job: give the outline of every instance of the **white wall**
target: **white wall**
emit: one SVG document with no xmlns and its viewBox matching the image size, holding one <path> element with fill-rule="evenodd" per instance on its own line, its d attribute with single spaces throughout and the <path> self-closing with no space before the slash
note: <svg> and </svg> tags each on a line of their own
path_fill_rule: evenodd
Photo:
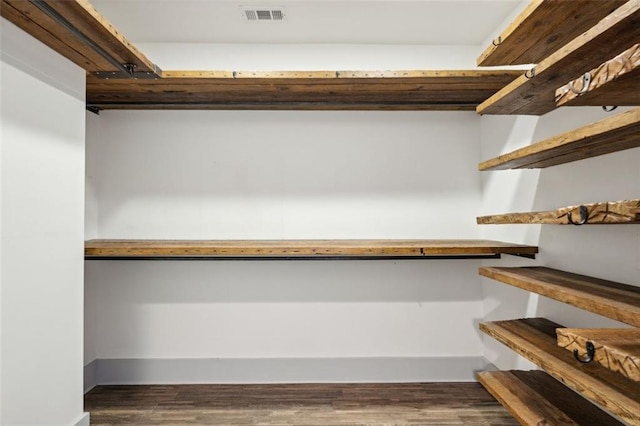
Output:
<svg viewBox="0 0 640 426">
<path fill-rule="evenodd" d="M 257 70 L 261 71 L 302 70 L 361 70 L 474 69 L 477 46 L 453 45 L 449 46 L 433 45 L 399 45 L 395 44 L 383 45 L 367 44 L 355 45 L 333 44 L 221 44 L 199 43 L 140 43 L 136 45 L 153 61 L 163 69 L 170 70 Z"/>
<path fill-rule="evenodd" d="M 516 170 L 483 172 L 483 191 L 482 214 L 492 214 L 508 212 L 549 210 L 565 206 L 591 202 L 637 198 L 640 193 L 640 148 L 620 152 L 539 170 Z M 482 227 L 483 237 L 540 245 L 541 252 L 537 262 L 528 261 L 510 262 L 514 265 L 528 265 L 539 264 L 554 268 L 634 285 L 640 285 L 637 278 L 640 271 L 640 227 L 632 225 L 600 226 L 508 225 L 487 225 Z M 555 135 L 624 111 L 620 109 L 607 113 L 598 108 L 567 108 L 554 111 L 541 117 L 516 117 L 482 116 L 482 159 L 488 159 Z M 624 325 L 588 312 L 484 278 L 485 317 L 489 320 L 516 318 L 526 316 L 543 316 L 569 327 L 603 327 Z M 514 353 L 486 337 L 487 358 L 503 369 L 527 364 L 517 360 Z"/>
<path fill-rule="evenodd" d="M 1 334 L 2 410 L 0 422 L 5 425 L 71 425 L 83 420 L 82 369 L 84 155 L 84 71 L 53 52 L 3 19 L 2 24 L 1 135 L 0 155 L 1 167 L 1 245 Z"/>
<path fill-rule="evenodd" d="M 476 162 L 479 156 L 479 119 L 474 113 L 221 111 L 163 112 L 106 111 L 89 123 L 88 157 L 99 161 L 88 161 L 98 200 L 98 226 L 100 238 L 274 239 L 291 238 L 477 238 L 475 219 L 481 200 Z M 87 292 L 92 294 L 95 323 L 96 358 L 100 359 L 334 359 L 394 358 L 400 366 L 403 359 L 479 358 L 482 350 L 476 324 L 483 310 L 477 260 L 444 261 L 181 262 L 87 262 Z M 470 362 L 460 371 L 414 371 L 414 380 L 440 374 L 443 380 L 472 379 L 472 370 L 482 366 Z M 340 380 L 311 371 L 299 380 Z M 400 379 L 383 371 L 359 380 Z M 284 380 L 276 371 L 267 381 Z"/>
</svg>

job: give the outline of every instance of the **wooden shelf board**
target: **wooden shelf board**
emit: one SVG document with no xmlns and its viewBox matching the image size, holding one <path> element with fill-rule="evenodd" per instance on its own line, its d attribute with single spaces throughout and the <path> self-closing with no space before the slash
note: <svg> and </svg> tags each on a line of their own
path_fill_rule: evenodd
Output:
<svg viewBox="0 0 640 426">
<path fill-rule="evenodd" d="M 640 224 L 640 216 L 637 212 L 638 207 L 640 207 L 640 199 L 626 200 L 612 202 L 600 202 L 560 208 L 554 211 L 529 212 L 501 214 L 497 215 L 482 216 L 477 218 L 477 224 L 547 224 L 570 225 L 570 216 L 574 222 L 579 222 L 581 216 L 580 209 L 585 207 L 587 212 L 585 225 L 594 224 Z"/>
<path fill-rule="evenodd" d="M 557 106 L 640 106 L 640 42 L 614 58 L 589 71 L 590 83 L 585 89 L 583 77 L 576 79 L 557 89 L 555 93 Z"/>
<path fill-rule="evenodd" d="M 557 333 L 557 345 L 573 353 L 575 349 L 583 359 L 586 354 L 586 342 L 592 342 L 595 348 L 594 361 L 606 368 L 636 382 L 640 382 L 640 329 L 635 328 L 623 329 L 588 329 L 558 328 Z"/>
<path fill-rule="evenodd" d="M 186 71 L 164 71 L 161 79 L 105 79 L 90 75 L 87 80 L 87 105 L 100 109 L 276 109 L 429 110 L 474 110 L 476 106 L 518 76 L 518 71 L 442 70 L 438 71 L 420 70 L 405 71 L 327 71 L 305 72 L 283 71 L 278 72 Z"/>
<path fill-rule="evenodd" d="M 513 65 L 520 64 L 532 64 L 537 63 L 593 26 L 627 0 L 610 0 L 601 1 L 585 0 L 563 1 L 533 0 L 523 11 L 482 54 L 478 57 L 477 62 L 479 66 Z"/>
<path fill-rule="evenodd" d="M 556 108 L 555 91 L 561 83 L 570 81 L 584 74 L 585 71 L 598 66 L 610 58 L 611 50 L 622 51 L 637 43 L 640 36 L 640 1 L 628 1 L 594 26 L 538 63 L 533 70 L 522 75 L 478 106 L 477 112 L 481 114 L 509 114 L 542 115 Z"/>
<path fill-rule="evenodd" d="M 269 258 L 410 258 L 451 257 L 489 257 L 502 254 L 523 255 L 531 258 L 538 252 L 538 247 L 483 240 L 90 240 L 85 243 L 85 254 L 86 258 Z"/>
<path fill-rule="evenodd" d="M 625 421 L 632 424 L 638 424 L 640 420 L 640 384 L 625 378 L 595 363 L 582 364 L 575 360 L 571 353 L 557 346 L 556 339 L 556 329 L 563 327 L 543 318 L 526 319 L 480 323 L 480 330 L 499 341 L 534 363 L 552 376 L 583 396 Z"/>
<path fill-rule="evenodd" d="M 480 163 L 479 167 L 481 171 L 531 168 L 542 168 L 557 165 L 632 148 L 640 147 L 640 107 L 632 110 L 617 114 L 594 123 L 561 134 Z"/>
<path fill-rule="evenodd" d="M 523 425 L 530 426 L 567 424 L 584 425 L 588 424 L 607 425 L 621 425 L 623 424 L 571 390 L 543 371 L 534 370 L 532 371 L 493 371 L 481 372 L 477 374 L 478 381 Z"/>
<path fill-rule="evenodd" d="M 160 70 L 130 42 L 103 16 L 86 0 L 73 0 L 63 1 L 45 0 L 38 2 L 19 0 L 2 0 L 0 14 L 5 18 L 53 49 L 89 72 L 115 72 L 119 69 L 101 54 L 101 51 L 113 58 L 117 64 L 134 63 L 136 72 L 158 74 Z M 87 39 L 84 39 L 69 28 L 79 31 Z M 59 20 L 65 20 L 65 25 Z"/>
<path fill-rule="evenodd" d="M 605 280 L 543 267 L 526 267 L 520 268 L 498 267 L 482 267 L 479 271 L 480 275 L 532 292 L 548 297 L 609 318 L 635 326 L 640 328 L 640 287 Z"/>
</svg>

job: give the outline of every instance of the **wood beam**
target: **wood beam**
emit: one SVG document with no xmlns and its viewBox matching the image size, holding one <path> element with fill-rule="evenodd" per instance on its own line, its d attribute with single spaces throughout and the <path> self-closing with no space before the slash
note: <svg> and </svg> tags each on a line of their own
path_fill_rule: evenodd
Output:
<svg viewBox="0 0 640 426">
<path fill-rule="evenodd" d="M 635 106 L 640 105 L 640 42 L 612 59 L 589 71 L 581 77 L 570 82 L 556 90 L 556 106 Z"/>
<path fill-rule="evenodd" d="M 215 71 L 163 71 L 161 79 L 144 80 L 87 78 L 87 105 L 101 109 L 282 109 L 322 109 L 445 110 L 470 110 L 516 77 L 520 72 L 498 70 L 484 71 L 471 70 L 439 71 L 410 70 L 406 71 L 324 71 L 302 72 L 283 71 L 275 72 Z"/>
<path fill-rule="evenodd" d="M 640 223 L 640 215 L 638 215 L 637 210 L 640 205 L 640 199 L 611 202 L 602 202 L 592 203 L 574 206 L 563 207 L 553 211 L 549 211 L 514 213 L 484 216 L 477 218 L 477 224 L 552 224 L 565 225 L 572 224 L 576 225 L 593 224 L 611 224 Z"/>
<path fill-rule="evenodd" d="M 343 257 L 362 258 L 408 257 L 417 258 L 448 256 L 489 256 L 503 254 L 526 255 L 534 256 L 538 247 L 483 240 L 90 240 L 85 243 L 85 257 L 90 258 L 185 258 L 337 258 Z"/>
</svg>

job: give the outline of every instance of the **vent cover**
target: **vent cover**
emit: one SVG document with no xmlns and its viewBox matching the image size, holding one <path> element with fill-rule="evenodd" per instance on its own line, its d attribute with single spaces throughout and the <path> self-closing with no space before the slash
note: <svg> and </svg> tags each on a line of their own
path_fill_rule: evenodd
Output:
<svg viewBox="0 0 640 426">
<path fill-rule="evenodd" d="M 243 20 L 249 22 L 254 22 L 279 21 L 285 21 L 286 15 L 284 8 L 280 7 L 269 7 L 261 6 L 259 7 L 241 7 L 242 15 Z"/>
</svg>

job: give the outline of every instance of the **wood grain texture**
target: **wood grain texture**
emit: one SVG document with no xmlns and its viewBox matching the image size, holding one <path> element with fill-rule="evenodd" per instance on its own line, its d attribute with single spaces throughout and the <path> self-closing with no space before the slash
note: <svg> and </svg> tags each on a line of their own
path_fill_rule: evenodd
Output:
<svg viewBox="0 0 640 426">
<path fill-rule="evenodd" d="M 478 58 L 477 62 L 479 66 L 513 65 L 520 64 L 535 64 L 595 25 L 603 18 L 623 4 L 627 0 L 574 0 L 570 1 L 558 0 L 533 0 L 523 11 Z"/>
<path fill-rule="evenodd" d="M 91 425 L 116 425 L 120 424 L 161 425 L 209 424 L 214 425 L 303 425 L 307 426 L 356 425 L 386 426 L 421 425 L 481 425 L 514 426 L 518 423 L 477 383 L 388 383 L 384 384 L 290 384 L 254 385 L 97 386 L 85 396 L 85 410 L 91 412 Z"/>
<path fill-rule="evenodd" d="M 598 66 L 613 56 L 637 43 L 640 36 L 640 1 L 632 0 L 624 4 L 591 28 L 538 63 L 534 69 L 535 76 L 531 76 L 531 71 L 519 77 L 478 106 L 477 112 L 481 114 L 509 114 L 542 115 L 556 108 L 555 91 L 559 86 L 580 76 L 586 71 Z"/>
<path fill-rule="evenodd" d="M 578 350 L 580 356 L 584 357 L 586 353 L 586 344 L 589 340 L 595 347 L 594 361 L 606 368 L 634 381 L 640 382 L 640 329 L 635 328 L 625 329 L 590 329 L 560 328 L 557 331 L 557 345 L 571 352 Z"/>
<path fill-rule="evenodd" d="M 557 106 L 604 106 L 608 105 L 625 106 L 635 106 L 640 105 L 640 42 L 620 54 L 588 72 L 591 80 L 586 88 L 582 77 L 576 79 L 557 89 L 555 93 Z"/>
<path fill-rule="evenodd" d="M 548 224 L 571 225 L 570 218 L 575 222 L 581 221 L 580 208 L 583 207 L 587 209 L 587 220 L 585 225 L 592 224 L 617 224 L 640 223 L 640 216 L 637 212 L 638 207 L 640 207 L 640 199 L 626 200 L 612 202 L 606 202 L 590 203 L 577 206 L 573 206 L 563 207 L 553 211 L 514 213 L 484 216 L 477 218 L 477 224 Z"/>
<path fill-rule="evenodd" d="M 640 108 L 636 108 L 561 134 L 480 163 L 479 167 L 480 171 L 533 168 L 542 168 L 570 162 L 640 146 Z"/>
<path fill-rule="evenodd" d="M 0 12 L 3 16 L 37 39 L 89 72 L 106 71 L 117 71 L 116 66 L 104 58 L 95 48 L 37 7 L 32 1 L 22 0 L 2 0 Z M 54 10 L 73 27 L 115 59 L 119 64 L 130 63 L 136 65 L 136 71 L 157 73 L 159 69 L 131 43 L 103 16 L 87 0 L 68 0 L 64 1 L 42 0 L 42 4 Z"/>
<path fill-rule="evenodd" d="M 478 104 L 518 76 L 520 72 L 495 70 L 489 71 L 464 70 L 452 71 L 412 71 L 276 71 L 272 72 L 222 71 L 163 71 L 161 79 L 101 79 L 91 75 L 87 79 L 87 105 L 102 109 L 334 109 L 439 110 L 473 110 Z"/>
<path fill-rule="evenodd" d="M 535 370 L 533 371 L 493 371 L 481 372 L 477 374 L 478 381 L 523 425 L 529 426 L 550 425 L 622 425 L 622 423 L 612 417 L 571 390 L 543 371 Z"/>
<path fill-rule="evenodd" d="M 621 322 L 640 327 L 640 287 L 618 283 L 610 281 L 543 267 L 524 267 L 520 268 L 498 267 L 482 267 L 479 271 L 480 275 L 578 307 Z"/>
<path fill-rule="evenodd" d="M 130 257 L 194 257 L 213 258 L 254 257 L 293 258 L 297 257 L 312 258 L 335 257 L 408 257 L 482 255 L 505 254 L 536 254 L 538 247 L 483 240 L 90 240 L 85 243 L 85 256 L 89 258 Z"/>
<path fill-rule="evenodd" d="M 640 424 L 640 384 L 625 378 L 595 363 L 582 364 L 575 360 L 572 354 L 557 346 L 555 330 L 563 326 L 542 318 L 526 319 L 481 323 L 480 328 L 483 332 L 501 342 L 540 367 L 552 376 L 583 396 L 630 424 Z"/>
<path fill-rule="evenodd" d="M 130 63 L 136 65 L 136 71 L 145 72 L 160 73 L 160 69 L 132 43 L 105 17 L 87 0 L 67 0 L 63 1 L 45 0 L 48 4 L 69 21 L 73 26 L 115 58 L 121 63 Z"/>
</svg>

